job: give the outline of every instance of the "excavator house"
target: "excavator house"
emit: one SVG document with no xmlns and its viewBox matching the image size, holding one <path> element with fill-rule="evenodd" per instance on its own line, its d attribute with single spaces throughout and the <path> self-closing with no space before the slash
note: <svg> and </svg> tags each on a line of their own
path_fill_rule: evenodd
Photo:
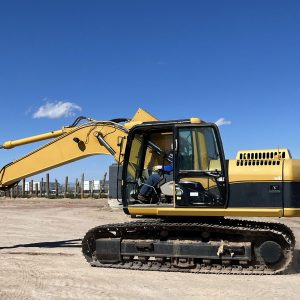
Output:
<svg viewBox="0 0 300 300">
<path fill-rule="evenodd" d="M 137 219 L 126 223 L 101 225 L 88 231 L 82 241 L 82 253 L 91 266 L 111 268 L 204 273 L 233 274 L 279 274 L 287 271 L 292 260 L 295 241 L 292 231 L 282 223 L 271 223 L 263 221 L 251 221 L 240 217 L 300 217 L 300 160 L 292 159 L 288 149 L 279 149 L 239 151 L 235 160 L 226 160 L 218 128 L 215 124 L 205 122 L 198 118 L 182 120 L 160 121 L 140 108 L 131 120 L 125 119 L 114 119 L 106 122 L 80 117 L 71 125 L 49 133 L 18 140 L 5 142 L 1 147 L 7 149 L 45 139 L 53 138 L 50 142 L 19 159 L 10 163 L 2 168 L 0 174 L 0 189 L 4 190 L 13 186 L 21 179 L 91 155 L 102 154 L 113 155 L 118 164 L 122 166 L 122 202 L 124 212 Z M 152 175 L 159 179 L 156 184 L 149 184 Z M 147 193 L 141 198 L 141 190 L 147 188 Z M 172 166 L 167 173 L 164 166 Z"/>
</svg>

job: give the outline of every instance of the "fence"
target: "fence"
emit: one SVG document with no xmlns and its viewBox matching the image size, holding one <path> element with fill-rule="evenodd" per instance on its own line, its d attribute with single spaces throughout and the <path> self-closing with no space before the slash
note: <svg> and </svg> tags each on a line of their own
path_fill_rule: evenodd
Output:
<svg viewBox="0 0 300 300">
<path fill-rule="evenodd" d="M 1 191 L 0 194 L 2 196 L 13 198 L 20 197 L 27 197 L 25 198 L 34 197 L 57 198 L 85 198 L 89 197 L 94 198 L 100 198 L 107 197 L 108 193 L 108 184 L 106 180 L 107 173 L 105 173 L 102 180 L 97 180 L 85 181 L 84 179 L 85 177 L 83 172 L 80 182 L 77 177 L 74 185 L 69 183 L 68 175 L 66 177 L 63 185 L 59 183 L 56 178 L 54 182 L 50 182 L 49 174 L 46 174 L 45 182 L 43 178 L 38 182 L 35 182 L 32 180 L 27 183 L 25 177 L 21 183 L 5 191 Z"/>
</svg>

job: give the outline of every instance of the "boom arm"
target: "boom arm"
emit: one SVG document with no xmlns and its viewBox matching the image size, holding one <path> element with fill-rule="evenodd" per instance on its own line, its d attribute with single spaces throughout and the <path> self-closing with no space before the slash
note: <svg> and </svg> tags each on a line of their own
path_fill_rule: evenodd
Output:
<svg viewBox="0 0 300 300">
<path fill-rule="evenodd" d="M 99 154 L 113 155 L 116 161 L 123 162 L 123 153 L 125 150 L 125 143 L 122 142 L 127 139 L 128 132 L 132 126 L 143 122 L 156 120 L 153 116 L 141 109 L 139 109 L 131 120 L 123 125 L 115 122 L 113 122 L 118 120 L 106 121 L 92 121 L 76 127 L 66 127 L 59 131 L 56 131 L 20 140 L 7 142 L 2 145 L 2 148 L 9 148 L 45 139 L 46 138 L 56 137 L 55 139 L 30 153 L 8 164 L 1 169 L 0 174 L 0 189 L 6 189 L 15 184 L 21 179 L 89 156 Z"/>
</svg>

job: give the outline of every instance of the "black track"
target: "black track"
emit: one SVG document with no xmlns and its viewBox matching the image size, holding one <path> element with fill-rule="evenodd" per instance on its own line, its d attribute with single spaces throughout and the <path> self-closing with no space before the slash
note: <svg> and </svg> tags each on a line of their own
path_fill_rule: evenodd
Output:
<svg viewBox="0 0 300 300">
<path fill-rule="evenodd" d="M 88 262 L 93 266 L 110 268 L 175 272 L 207 273 L 228 274 L 247 274 L 251 275 L 276 274 L 284 273 L 288 268 L 292 260 L 295 243 L 295 239 L 291 229 L 283 224 L 279 223 L 256 222 L 247 220 L 229 219 L 217 219 L 214 221 L 199 221 L 183 219 L 173 219 L 169 220 L 157 219 L 124 223 L 102 225 L 91 229 L 87 232 L 82 242 L 82 252 Z M 253 259 L 246 264 L 240 263 L 234 260 L 224 263 L 222 259 L 209 262 L 198 259 L 192 268 L 182 268 L 174 266 L 171 262 L 170 257 L 164 259 L 158 258 L 152 258 L 152 260 L 145 260 L 144 257 L 123 257 L 120 262 L 112 264 L 101 263 L 95 256 L 96 245 L 95 240 L 102 238 L 113 238 L 115 237 L 136 240 L 156 238 L 160 237 L 161 232 L 166 232 L 179 239 L 184 239 L 184 236 L 198 236 L 203 232 L 207 232 L 220 240 L 240 242 L 250 242 L 253 246 Z M 257 249 L 261 243 L 269 240 L 276 241 L 282 249 L 283 254 L 281 260 L 274 265 L 267 265 L 260 256 Z"/>
</svg>

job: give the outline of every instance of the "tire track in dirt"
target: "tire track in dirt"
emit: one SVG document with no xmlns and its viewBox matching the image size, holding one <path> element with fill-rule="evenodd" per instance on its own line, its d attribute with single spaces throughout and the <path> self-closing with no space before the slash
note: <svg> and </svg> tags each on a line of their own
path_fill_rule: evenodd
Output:
<svg viewBox="0 0 300 300">
<path fill-rule="evenodd" d="M 44 285 L 42 278 L 43 279 L 44 272 L 43 272 L 41 267 L 33 262 L 33 260 L 27 257 L 21 257 L 11 256 L 2 255 L 1 260 L 1 271 L 0 275 L 1 281 L 1 285 L 15 287 L 10 289 L 8 294 L 7 292 L 8 299 L 27 299 L 32 297 L 32 291 L 38 289 L 43 289 Z M 8 280 L 12 277 L 7 275 L 13 275 L 14 277 L 14 281 Z M 6 269 L 8 273 L 13 273 L 11 274 L 7 274 L 5 271 Z M 6 276 L 8 279 L 7 281 L 5 280 Z M 5 264 L 7 268 L 3 267 Z M 4 284 L 2 283 L 4 279 Z"/>
</svg>

